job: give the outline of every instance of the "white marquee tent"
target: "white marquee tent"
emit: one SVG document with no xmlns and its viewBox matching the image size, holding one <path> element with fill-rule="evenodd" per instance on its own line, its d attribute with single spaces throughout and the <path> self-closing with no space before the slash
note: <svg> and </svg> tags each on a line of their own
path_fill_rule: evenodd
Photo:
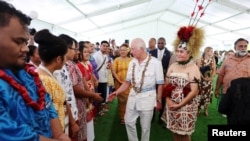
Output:
<svg viewBox="0 0 250 141">
<path fill-rule="evenodd" d="M 211 0 L 207 8 L 205 7 L 210 0 L 6 0 L 8 2 L 13 4 L 18 9 L 34 18 L 30 27 L 36 28 L 38 30 L 46 28 L 57 35 L 63 33 L 69 34 L 79 40 L 87 40 L 94 42 L 114 38 L 118 45 L 124 42 L 125 39 L 131 40 L 138 37 L 143 38 L 147 44 L 150 37 L 165 37 L 169 47 L 172 43 L 180 26 L 188 25 L 191 15 L 194 10 L 197 1 L 199 6 L 202 4 L 205 10 L 204 16 L 200 18 L 197 26 L 205 28 L 206 35 L 205 46 L 209 45 L 215 48 L 215 50 L 222 50 L 233 49 L 233 42 L 240 37 L 246 38 L 248 41 L 250 38 L 250 0 Z M 197 6 L 194 12 L 197 13 Z"/>
</svg>

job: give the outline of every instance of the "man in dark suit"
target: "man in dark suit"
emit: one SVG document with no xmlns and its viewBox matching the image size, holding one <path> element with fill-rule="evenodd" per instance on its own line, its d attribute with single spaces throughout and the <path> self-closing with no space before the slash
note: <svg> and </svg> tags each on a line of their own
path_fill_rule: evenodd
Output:
<svg viewBox="0 0 250 141">
<path fill-rule="evenodd" d="M 150 54 L 155 57 L 159 59 L 158 60 L 162 62 L 164 77 L 164 79 L 169 65 L 169 61 L 172 54 L 165 46 L 166 45 L 166 41 L 164 37 L 160 37 L 157 42 L 157 49 L 156 49 L 149 51 L 149 55 Z"/>
<path fill-rule="evenodd" d="M 160 37 L 157 42 L 157 49 L 156 49 L 149 51 L 149 55 L 150 54 L 155 57 L 160 61 L 161 61 L 163 69 L 164 77 L 165 79 L 166 74 L 169 64 L 170 59 L 172 55 L 172 52 L 171 52 L 165 47 L 166 43 L 166 41 L 164 37 Z M 159 123 L 162 123 L 161 118 L 162 115 L 164 111 L 164 110 L 163 106 L 164 107 L 166 103 L 166 99 L 164 98 L 162 98 L 162 106 L 163 104 L 161 111 L 160 109 L 159 119 Z M 153 119 L 154 121 L 154 116 Z"/>
</svg>

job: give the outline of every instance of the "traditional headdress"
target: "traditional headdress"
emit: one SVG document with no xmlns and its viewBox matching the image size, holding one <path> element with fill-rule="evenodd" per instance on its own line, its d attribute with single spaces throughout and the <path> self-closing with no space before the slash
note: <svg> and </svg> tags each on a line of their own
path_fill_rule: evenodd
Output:
<svg viewBox="0 0 250 141">
<path fill-rule="evenodd" d="M 174 42 L 173 45 L 175 50 L 179 49 L 177 48 L 182 48 L 191 52 L 192 57 L 198 57 L 200 53 L 200 49 L 203 44 L 204 36 L 204 32 L 202 28 L 197 28 L 196 26 L 202 16 L 204 16 L 204 13 L 209 4 L 210 4 L 211 0 L 208 0 L 208 1 L 205 7 L 203 7 L 205 0 L 201 0 L 203 1 L 199 3 L 199 0 L 196 0 L 196 3 L 193 12 L 191 13 L 191 17 L 188 26 L 185 26 L 181 27 L 177 33 L 177 37 Z"/>
</svg>

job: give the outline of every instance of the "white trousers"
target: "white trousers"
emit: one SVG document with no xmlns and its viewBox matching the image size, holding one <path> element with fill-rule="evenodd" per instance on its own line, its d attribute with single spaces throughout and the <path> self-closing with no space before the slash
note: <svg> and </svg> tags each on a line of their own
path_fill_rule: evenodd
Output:
<svg viewBox="0 0 250 141">
<path fill-rule="evenodd" d="M 92 120 L 88 122 L 87 123 L 87 141 L 94 141 L 95 137 L 94 130 L 94 122 L 92 117 Z"/>
<path fill-rule="evenodd" d="M 126 111 L 124 119 L 126 124 L 126 129 L 129 141 L 138 141 L 137 131 L 136 126 L 136 121 L 138 117 L 140 117 L 141 133 L 141 141 L 149 141 L 150 135 L 151 122 L 153 114 L 153 110 L 145 110 L 139 111 L 134 109 L 126 108 Z"/>
</svg>

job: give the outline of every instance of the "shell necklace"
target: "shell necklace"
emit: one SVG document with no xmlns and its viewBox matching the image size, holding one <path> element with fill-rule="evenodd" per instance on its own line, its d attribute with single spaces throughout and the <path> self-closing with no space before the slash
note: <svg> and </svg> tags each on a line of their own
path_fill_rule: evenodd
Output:
<svg viewBox="0 0 250 141">
<path fill-rule="evenodd" d="M 135 63 L 133 64 L 132 73 L 132 86 L 134 90 L 136 93 L 140 93 L 142 89 L 142 86 L 144 82 L 145 73 L 148 65 L 149 65 L 149 62 L 151 58 L 151 55 L 149 55 L 149 56 L 146 63 L 144 68 L 142 72 L 142 75 L 139 88 L 135 87 L 135 83 L 136 85 L 135 80 Z"/>
</svg>

